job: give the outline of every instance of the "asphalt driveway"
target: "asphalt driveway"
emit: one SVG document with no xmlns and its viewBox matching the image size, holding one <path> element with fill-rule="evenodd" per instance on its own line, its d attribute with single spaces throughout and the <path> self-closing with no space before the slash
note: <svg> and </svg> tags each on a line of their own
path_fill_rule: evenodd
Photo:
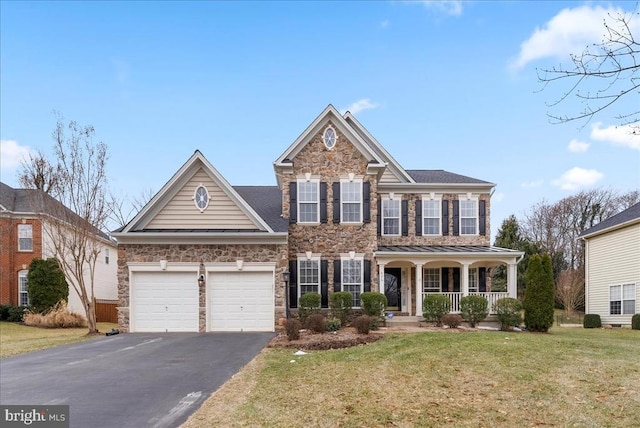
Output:
<svg viewBox="0 0 640 428">
<path fill-rule="evenodd" d="M 274 333 L 173 333 L 155 334 L 136 333 L 97 338 L 79 343 L 7 358 L 0 360 L 0 404 L 45 405 L 68 404 L 70 408 L 70 427 L 174 427 L 180 424 L 203 403 L 206 398 L 259 353 L 272 337 Z"/>
</svg>

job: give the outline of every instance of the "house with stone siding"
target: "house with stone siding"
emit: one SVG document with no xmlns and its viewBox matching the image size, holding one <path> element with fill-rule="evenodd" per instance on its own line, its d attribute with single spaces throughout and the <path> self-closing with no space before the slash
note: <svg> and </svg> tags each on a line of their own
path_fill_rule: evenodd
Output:
<svg viewBox="0 0 640 428">
<path fill-rule="evenodd" d="M 273 331 L 280 320 L 296 310 L 299 298 L 306 293 L 319 293 L 323 307 L 327 308 L 331 292 L 348 291 L 353 295 L 353 308 L 359 308 L 361 292 L 376 291 L 386 294 L 390 310 L 398 316 L 421 316 L 423 298 L 430 293 L 446 294 L 452 302 L 452 311 L 458 312 L 461 297 L 471 294 L 484 295 L 491 304 L 501 297 L 516 297 L 516 266 L 524 253 L 490 245 L 490 198 L 496 184 L 442 170 L 405 170 L 350 112 L 342 114 L 329 104 L 273 163 L 277 186 L 232 186 L 198 150 L 194 153 L 131 222 L 113 234 L 118 240 L 118 272 L 119 324 L 124 331 Z M 507 287 L 492 287 L 488 273 L 496 266 L 506 267 Z"/>
</svg>

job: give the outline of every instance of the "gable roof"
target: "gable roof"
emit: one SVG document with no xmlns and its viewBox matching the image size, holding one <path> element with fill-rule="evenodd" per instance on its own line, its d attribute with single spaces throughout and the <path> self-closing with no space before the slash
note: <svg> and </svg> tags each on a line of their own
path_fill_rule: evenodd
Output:
<svg viewBox="0 0 640 428">
<path fill-rule="evenodd" d="M 624 210 L 617 214 L 606 219 L 594 226 L 582 232 L 579 236 L 581 238 L 588 238 L 633 224 L 640 223 L 640 202 L 639 202 Z"/>
<path fill-rule="evenodd" d="M 441 184 L 485 184 L 492 185 L 493 183 L 454 173 L 442 170 L 405 170 L 411 176 L 414 181 L 418 183 Z"/>
<path fill-rule="evenodd" d="M 271 227 L 276 232 L 288 232 L 288 219 L 282 218 L 282 191 L 276 186 L 233 186 L 238 193 Z"/>
</svg>

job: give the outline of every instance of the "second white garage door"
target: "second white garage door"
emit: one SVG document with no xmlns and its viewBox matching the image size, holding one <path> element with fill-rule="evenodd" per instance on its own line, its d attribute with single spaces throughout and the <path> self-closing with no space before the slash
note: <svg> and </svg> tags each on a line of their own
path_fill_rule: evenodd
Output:
<svg viewBox="0 0 640 428">
<path fill-rule="evenodd" d="M 274 331 L 274 272 L 211 272 L 209 276 L 209 318 L 211 331 Z"/>
</svg>

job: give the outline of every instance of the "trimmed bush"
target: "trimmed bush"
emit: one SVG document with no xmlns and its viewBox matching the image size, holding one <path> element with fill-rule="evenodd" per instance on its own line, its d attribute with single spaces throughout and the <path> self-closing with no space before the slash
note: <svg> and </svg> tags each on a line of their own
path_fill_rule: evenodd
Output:
<svg viewBox="0 0 640 428">
<path fill-rule="evenodd" d="M 636 314 L 632 316 L 631 323 L 631 328 L 634 330 L 640 330 L 640 314 Z"/>
<path fill-rule="evenodd" d="M 506 331 L 512 330 L 513 327 L 519 326 L 522 322 L 522 314 L 521 316 L 522 305 L 520 301 L 514 298 L 503 298 L 496 301 L 493 306 L 493 310 L 500 323 L 501 330 Z"/>
<path fill-rule="evenodd" d="M 46 328 L 78 328 L 87 326 L 86 319 L 81 315 L 77 313 L 72 313 L 68 311 L 67 305 L 66 301 L 62 300 L 55 305 L 55 306 L 45 313 L 35 313 L 29 311 L 25 312 L 23 319 L 25 324 L 27 325 Z"/>
<path fill-rule="evenodd" d="M 3 305 L 0 305 L 0 321 L 7 321 L 9 316 L 9 312 L 12 305 L 5 304 L 1 304 Z"/>
<path fill-rule="evenodd" d="M 371 321 L 372 323 L 371 317 L 365 315 L 357 317 L 353 320 L 352 325 L 356 330 L 360 334 L 369 334 L 371 327 Z"/>
<path fill-rule="evenodd" d="M 461 316 L 462 315 L 450 313 L 446 314 L 441 318 L 440 323 L 449 327 L 450 328 L 456 328 L 460 326 L 463 320 Z"/>
<path fill-rule="evenodd" d="M 385 295 L 381 293 L 375 292 L 365 292 L 361 294 L 362 308 L 365 314 L 374 317 L 382 317 L 387 306 L 387 299 Z"/>
<path fill-rule="evenodd" d="M 10 306 L 8 310 L 8 314 L 7 319 L 8 322 L 18 323 L 23 321 L 23 318 L 24 314 L 28 309 L 28 307 L 24 306 Z"/>
<path fill-rule="evenodd" d="M 285 322 L 285 327 L 286 333 L 288 340 L 298 340 L 300 337 L 301 322 L 297 319 L 291 318 Z"/>
<path fill-rule="evenodd" d="M 61 301 L 68 301 L 69 286 L 61 269 L 58 261 L 54 258 L 44 259 L 33 259 L 29 266 L 27 278 L 29 301 L 31 311 L 37 313 L 44 313 L 52 309 Z"/>
<path fill-rule="evenodd" d="M 529 261 L 525 277 L 526 286 L 524 303 L 523 305 L 525 312 L 524 322 L 526 327 L 529 331 L 546 332 L 552 327 L 554 319 L 554 281 L 551 257 L 547 253 L 541 257 L 535 253 Z"/>
<path fill-rule="evenodd" d="M 322 333 L 326 332 L 327 328 L 327 321 L 325 317 L 320 313 L 313 313 L 306 319 L 305 327 L 315 333 Z"/>
<path fill-rule="evenodd" d="M 474 328 L 476 325 L 487 317 L 489 313 L 488 306 L 488 302 L 485 297 L 478 295 L 469 295 L 461 298 L 460 303 L 461 317 L 469 323 L 470 327 Z"/>
<path fill-rule="evenodd" d="M 446 314 L 450 312 L 451 303 L 449 297 L 441 294 L 432 294 L 426 296 L 423 301 L 423 316 L 427 322 L 433 322 L 440 326 L 440 319 Z"/>
<path fill-rule="evenodd" d="M 342 324 L 339 318 L 331 318 L 327 320 L 327 330 L 333 332 L 340 330 Z"/>
<path fill-rule="evenodd" d="M 583 321 L 583 328 L 600 328 L 602 327 L 601 318 L 599 314 L 585 314 Z"/>
<path fill-rule="evenodd" d="M 351 314 L 352 310 L 352 301 L 353 297 L 350 292 L 334 292 L 329 295 L 330 316 L 333 318 L 337 318 L 341 321 L 341 325 L 346 325 Z"/>
<path fill-rule="evenodd" d="M 321 298 L 320 294 L 316 293 L 306 293 L 299 298 L 299 303 L 298 316 L 302 324 L 306 325 L 307 318 L 312 315 L 320 312 L 321 302 Z"/>
</svg>

